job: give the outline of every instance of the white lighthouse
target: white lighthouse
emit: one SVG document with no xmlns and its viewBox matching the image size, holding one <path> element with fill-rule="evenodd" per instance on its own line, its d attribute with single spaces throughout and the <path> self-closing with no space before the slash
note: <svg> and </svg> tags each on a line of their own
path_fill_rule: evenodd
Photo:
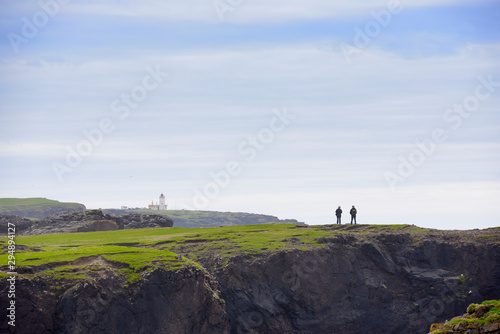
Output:
<svg viewBox="0 0 500 334">
<path fill-rule="evenodd" d="M 167 210 L 167 205 L 165 203 L 165 197 L 163 193 L 162 193 L 159 198 L 159 210 Z"/>
<path fill-rule="evenodd" d="M 167 210 L 167 206 L 165 203 L 165 197 L 163 193 L 162 193 L 159 198 L 159 204 L 158 202 L 155 206 L 154 202 L 153 202 L 148 206 L 150 210 Z"/>
</svg>

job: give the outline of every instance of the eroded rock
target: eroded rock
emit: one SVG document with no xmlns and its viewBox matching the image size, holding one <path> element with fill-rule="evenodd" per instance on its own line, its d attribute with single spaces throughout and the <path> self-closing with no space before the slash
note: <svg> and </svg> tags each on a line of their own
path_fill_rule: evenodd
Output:
<svg viewBox="0 0 500 334">
<path fill-rule="evenodd" d="M 30 235 L 54 233 L 94 232 L 95 231 L 109 231 L 121 229 L 153 228 L 156 227 L 173 227 L 173 221 L 169 218 L 164 216 L 152 214 L 139 214 L 111 215 L 105 214 L 100 210 L 87 210 L 80 212 L 63 212 L 54 214 L 39 221 L 32 222 L 30 226 L 21 232 L 25 235 Z"/>
</svg>

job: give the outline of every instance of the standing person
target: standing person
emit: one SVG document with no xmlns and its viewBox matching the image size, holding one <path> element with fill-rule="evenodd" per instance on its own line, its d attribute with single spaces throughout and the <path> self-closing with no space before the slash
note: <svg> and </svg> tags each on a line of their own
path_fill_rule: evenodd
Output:
<svg viewBox="0 0 500 334">
<path fill-rule="evenodd" d="M 354 224 L 357 224 L 356 220 L 357 210 L 354 205 L 353 205 L 350 211 L 351 217 L 351 223 L 352 225 L 354 220 Z"/>
<path fill-rule="evenodd" d="M 340 205 L 336 211 L 335 211 L 337 219 L 337 224 L 341 224 L 341 219 L 342 211 Z"/>
</svg>

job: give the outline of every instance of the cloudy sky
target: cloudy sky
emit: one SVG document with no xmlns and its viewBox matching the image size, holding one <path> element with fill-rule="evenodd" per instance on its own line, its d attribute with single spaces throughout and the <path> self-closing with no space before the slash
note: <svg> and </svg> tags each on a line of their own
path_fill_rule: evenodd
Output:
<svg viewBox="0 0 500 334">
<path fill-rule="evenodd" d="M 500 213 L 500 2 L 494 1 L 425 0 L 421 1 L 333 0 L 150 0 L 132 1 L 4 0 L 0 9 L 0 197 L 42 197 L 85 204 L 88 208 L 145 207 L 164 192 L 170 209 L 194 209 L 271 214 L 283 219 L 291 217 L 310 224 L 334 223 L 334 210 L 341 205 L 345 213 L 356 204 L 359 223 L 411 224 L 444 229 L 465 229 L 498 226 Z"/>
</svg>

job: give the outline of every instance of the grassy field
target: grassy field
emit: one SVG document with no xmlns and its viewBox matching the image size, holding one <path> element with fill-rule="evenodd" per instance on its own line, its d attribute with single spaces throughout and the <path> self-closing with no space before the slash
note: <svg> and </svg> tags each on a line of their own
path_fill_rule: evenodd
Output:
<svg viewBox="0 0 500 334">
<path fill-rule="evenodd" d="M 19 236 L 15 238 L 16 246 L 15 260 L 18 272 L 27 278 L 34 278 L 38 276 L 69 279 L 82 279 L 90 277 L 103 268 L 123 274 L 127 282 L 138 280 L 143 272 L 160 266 L 170 269 L 174 269 L 189 265 L 201 266 L 202 260 L 218 257 L 222 262 L 235 255 L 255 255 L 289 249 L 308 249 L 325 246 L 316 240 L 322 237 L 330 237 L 336 234 L 349 232 L 358 234 L 384 231 L 405 230 L 417 232 L 422 229 L 404 225 L 371 226 L 365 225 L 322 226 L 305 228 L 290 224 L 263 224 L 206 228 L 162 228 L 83 233 L 38 235 L 32 236 Z M 3 272 L 0 276 L 5 276 L 8 269 L 7 237 L 1 237 L 0 244 L 4 251 L 0 255 L 0 266 Z"/>
<path fill-rule="evenodd" d="M 34 206 L 47 205 L 51 205 L 70 204 L 79 204 L 77 203 L 65 203 L 57 201 L 44 198 L 0 198 L 0 210 L 6 209 Z"/>
<path fill-rule="evenodd" d="M 48 200 L 44 198 L 27 198 L 23 199 L 19 198 L 0 198 L 0 209 L 9 208 L 14 206 L 33 205 L 45 204 L 53 202 L 57 202 L 56 201 Z"/>
</svg>

